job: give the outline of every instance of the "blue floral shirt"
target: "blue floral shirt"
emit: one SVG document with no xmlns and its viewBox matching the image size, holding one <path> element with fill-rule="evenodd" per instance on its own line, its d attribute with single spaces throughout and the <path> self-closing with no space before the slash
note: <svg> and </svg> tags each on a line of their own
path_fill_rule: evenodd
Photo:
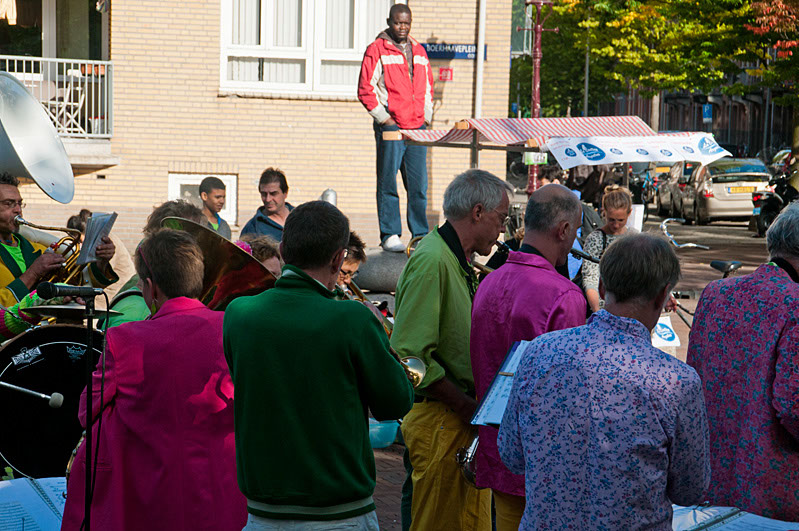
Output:
<svg viewBox="0 0 799 531">
<path fill-rule="evenodd" d="M 527 347 L 514 378 L 510 399 L 499 431 L 498 444 L 501 459 L 512 472 L 525 474 L 526 505 L 520 529 L 671 530 L 672 504 L 691 505 L 699 502 L 710 478 L 707 419 L 700 379 L 691 367 L 652 346 L 650 333 L 641 322 L 602 311 L 593 315 L 586 326 L 541 335 Z"/>
</svg>

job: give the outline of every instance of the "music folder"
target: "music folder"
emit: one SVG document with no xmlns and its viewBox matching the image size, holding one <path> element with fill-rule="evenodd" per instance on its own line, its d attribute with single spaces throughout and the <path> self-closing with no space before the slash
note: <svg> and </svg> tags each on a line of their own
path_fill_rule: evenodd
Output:
<svg viewBox="0 0 799 531">
<path fill-rule="evenodd" d="M 102 238 L 109 235 L 117 217 L 117 212 L 109 213 L 93 213 L 89 218 L 86 225 L 83 241 L 77 261 L 77 264 L 82 265 L 97 261 L 96 252 L 97 246 L 103 243 Z"/>
<path fill-rule="evenodd" d="M 503 417 L 509 399 L 515 373 L 518 367 L 524 352 L 531 341 L 517 341 L 511 347 L 490 386 L 480 403 L 471 421 L 471 425 L 499 426 Z"/>
</svg>

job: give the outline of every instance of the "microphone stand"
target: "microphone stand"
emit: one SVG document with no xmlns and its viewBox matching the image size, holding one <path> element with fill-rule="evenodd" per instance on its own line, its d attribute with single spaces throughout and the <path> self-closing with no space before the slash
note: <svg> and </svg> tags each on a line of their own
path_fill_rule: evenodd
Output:
<svg viewBox="0 0 799 531">
<path fill-rule="evenodd" d="M 85 531 L 90 531 L 92 486 L 91 484 L 92 476 L 91 471 L 93 418 L 92 409 L 93 394 L 92 377 L 94 368 L 93 359 L 93 322 L 95 315 L 95 296 L 85 297 L 85 309 L 84 316 L 87 322 L 87 331 L 85 363 L 86 393 L 86 420 L 85 449 L 86 462 L 85 463 L 85 498 L 84 509 Z"/>
</svg>

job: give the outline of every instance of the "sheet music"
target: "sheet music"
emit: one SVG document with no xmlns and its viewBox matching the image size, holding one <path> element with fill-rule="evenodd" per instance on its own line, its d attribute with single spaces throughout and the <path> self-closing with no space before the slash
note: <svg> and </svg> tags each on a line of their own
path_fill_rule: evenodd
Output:
<svg viewBox="0 0 799 531">
<path fill-rule="evenodd" d="M 38 520 L 21 504 L 16 502 L 8 502 L 6 503 L 0 503 L 0 531 L 19 531 L 24 529 L 26 531 L 43 531 L 56 530 L 60 528 L 60 522 L 55 526 L 51 526 L 43 529 L 39 524 Z"/>
<path fill-rule="evenodd" d="M 515 342 L 509 351 L 500 369 L 494 378 L 490 387 L 479 406 L 472 420 L 472 425 L 491 425 L 496 426 L 500 424 L 509 399 L 513 381 L 513 377 L 521 361 L 522 355 L 530 341 Z"/>
<path fill-rule="evenodd" d="M 7 481 L 0 481 L 0 531 L 56 531 L 60 529 L 65 501 L 63 496 L 66 486 L 66 478 L 45 478 L 37 480 L 33 480 L 26 478 Z"/>
<path fill-rule="evenodd" d="M 85 264 L 97 261 L 96 252 L 96 247 L 102 243 L 102 238 L 109 235 L 117 217 L 117 212 L 109 213 L 93 213 L 87 222 L 82 246 L 77 260 L 77 264 Z"/>
<path fill-rule="evenodd" d="M 745 512 L 733 507 L 701 506 L 684 507 L 673 505 L 674 513 L 672 523 L 673 531 L 702 531 L 719 529 L 723 531 L 799 531 L 799 522 L 787 522 L 771 519 Z"/>
</svg>

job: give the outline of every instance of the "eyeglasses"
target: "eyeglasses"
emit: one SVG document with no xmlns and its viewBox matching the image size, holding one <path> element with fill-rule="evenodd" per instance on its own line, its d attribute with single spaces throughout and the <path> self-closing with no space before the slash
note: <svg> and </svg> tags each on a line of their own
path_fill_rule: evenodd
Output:
<svg viewBox="0 0 799 531">
<path fill-rule="evenodd" d="M 503 214 L 496 209 L 492 211 L 498 214 L 499 214 L 500 218 L 502 221 L 502 226 L 508 227 L 507 226 L 509 225 L 511 218 L 508 214 Z"/>
<path fill-rule="evenodd" d="M 358 274 L 358 271 L 349 271 L 342 269 L 340 271 L 340 275 L 344 278 L 349 279 L 353 279 L 357 278 Z"/>
<path fill-rule="evenodd" d="M 1 205 L 6 209 L 10 209 L 14 207 L 14 206 L 18 206 L 20 208 L 25 208 L 26 204 L 24 201 L 20 200 L 18 201 L 9 199 L 7 200 L 0 201 L 0 205 Z"/>
</svg>

